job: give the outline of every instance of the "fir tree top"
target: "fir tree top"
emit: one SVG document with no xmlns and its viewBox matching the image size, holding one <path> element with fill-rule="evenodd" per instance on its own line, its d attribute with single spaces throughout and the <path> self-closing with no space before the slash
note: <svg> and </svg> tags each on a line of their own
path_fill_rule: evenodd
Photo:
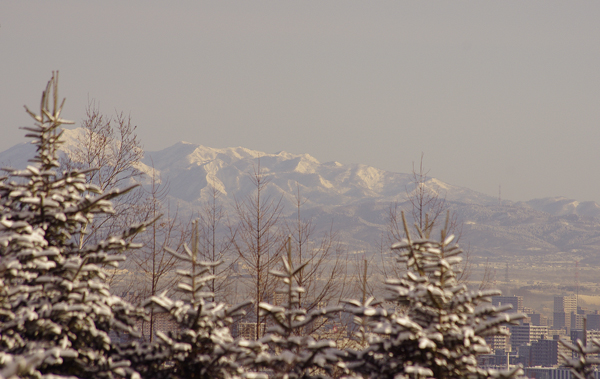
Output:
<svg viewBox="0 0 600 379">
<path fill-rule="evenodd" d="M 111 378 L 115 375 L 127 375 L 129 362 L 112 360 L 112 343 L 109 335 L 111 331 L 136 334 L 131 316 L 142 312 L 118 297 L 111 294 L 105 280 L 105 266 L 116 266 L 124 257 L 115 253 L 138 246 L 130 241 L 132 236 L 144 229 L 146 224 L 134 226 L 117 236 L 111 236 L 93 245 L 80 248 L 76 236 L 85 232 L 85 226 L 92 221 L 95 214 L 113 212 L 110 200 L 128 190 L 114 189 L 103 194 L 98 188 L 85 182 L 85 172 L 73 171 L 57 172 L 62 123 L 72 123 L 60 118 L 64 101 L 58 102 L 58 72 L 48 83 L 42 97 L 39 114 L 26 109 L 35 121 L 35 126 L 24 128 L 36 147 L 36 155 L 25 170 L 3 169 L 7 174 L 0 183 L 0 277 L 4 278 L 0 292 L 0 376 L 16 375 L 42 377 L 49 376 Z"/>
</svg>

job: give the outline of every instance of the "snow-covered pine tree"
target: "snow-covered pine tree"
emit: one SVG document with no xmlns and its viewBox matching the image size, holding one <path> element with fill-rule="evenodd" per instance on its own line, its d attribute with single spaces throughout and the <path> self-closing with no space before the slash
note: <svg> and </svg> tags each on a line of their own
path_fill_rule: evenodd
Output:
<svg viewBox="0 0 600 379">
<path fill-rule="evenodd" d="M 317 322 L 324 317 L 333 317 L 341 311 L 341 307 L 333 306 L 308 312 L 299 306 L 299 296 L 305 290 L 297 284 L 298 276 L 307 263 L 294 267 L 291 255 L 291 237 L 287 244 L 287 257 L 282 257 L 283 265 L 283 271 L 272 270 L 271 274 L 282 279 L 284 283 L 283 287 L 276 290 L 276 294 L 281 294 L 284 300 L 282 305 L 277 306 L 264 302 L 259 303 L 261 314 L 269 317 L 270 323 L 265 335 L 260 341 L 268 346 L 269 350 L 257 356 L 250 365 L 262 371 L 271 372 L 273 378 L 295 379 L 306 378 L 329 378 L 334 371 L 342 353 L 337 350 L 333 341 L 328 339 L 316 340 L 312 335 L 304 335 L 305 326 L 313 322 Z"/>
<path fill-rule="evenodd" d="M 108 332 L 135 333 L 133 315 L 140 315 L 143 310 L 135 308 L 120 298 L 110 294 L 108 286 L 103 282 L 105 266 L 116 266 L 124 257 L 113 252 L 136 247 L 129 239 L 146 225 L 132 227 L 121 234 L 80 249 L 74 237 L 97 214 L 112 212 L 111 199 L 125 192 L 114 189 L 103 194 L 95 186 L 86 184 L 84 172 L 73 171 L 57 172 L 58 163 L 57 158 L 61 135 L 60 124 L 71 123 L 60 118 L 64 102 L 58 103 L 58 73 L 49 82 L 42 96 L 39 114 L 26 109 L 35 121 L 35 126 L 25 128 L 37 149 L 31 165 L 24 170 L 4 169 L 7 175 L 0 181 L 0 292 L 0 377 L 50 377 L 109 378 L 131 374 L 128 361 L 112 359 L 114 349 Z"/>
<path fill-rule="evenodd" d="M 349 310 L 370 325 L 369 346 L 360 352 L 348 351 L 346 366 L 365 378 L 435 378 L 440 379 L 455 378 L 514 377 L 521 372 L 520 368 L 505 371 L 485 370 L 477 366 L 477 355 L 490 352 L 483 337 L 500 333 L 500 325 L 522 318 L 524 315 L 501 313 L 505 309 L 482 304 L 500 291 L 469 291 L 464 284 L 458 284 L 456 266 L 461 260 L 461 249 L 453 242 L 453 236 L 448 236 L 443 228 L 440 241 L 431 240 L 418 229 L 420 239 L 412 240 L 403 213 L 402 215 L 406 238 L 391 248 L 399 253 L 399 260 L 406 265 L 407 272 L 399 279 L 386 280 L 390 309 L 378 308 L 351 301 Z"/>
<path fill-rule="evenodd" d="M 123 358 L 131 361 L 133 368 L 145 378 L 160 379 L 166 378 L 173 379 L 217 378 L 221 379 L 238 378 L 266 379 L 265 375 L 245 371 L 241 363 L 247 360 L 248 353 L 255 355 L 261 351 L 261 346 L 254 341 L 240 344 L 232 338 L 229 328 L 235 316 L 243 313 L 243 308 L 249 305 L 250 301 L 229 308 L 222 303 L 216 303 L 209 301 L 215 294 L 207 291 L 208 283 L 215 278 L 209 273 L 217 263 L 198 260 L 197 228 L 192 249 L 184 244 L 184 255 L 167 248 L 169 253 L 190 267 L 190 270 L 178 270 L 177 274 L 182 278 L 177 288 L 183 293 L 182 300 L 173 300 L 167 296 L 166 291 L 159 296 L 153 296 L 145 302 L 145 306 L 157 313 L 168 313 L 178 326 L 178 330 L 166 333 L 157 330 L 154 342 L 148 343 L 135 341 L 122 348 L 120 353 Z"/>
<path fill-rule="evenodd" d="M 561 339 L 559 342 L 570 349 L 572 354 L 566 355 L 561 352 L 561 358 L 566 362 L 565 366 L 570 368 L 573 375 L 579 379 L 595 379 L 597 370 L 600 365 L 600 340 L 593 338 L 585 343 L 578 339 L 575 344 L 569 342 Z"/>
</svg>

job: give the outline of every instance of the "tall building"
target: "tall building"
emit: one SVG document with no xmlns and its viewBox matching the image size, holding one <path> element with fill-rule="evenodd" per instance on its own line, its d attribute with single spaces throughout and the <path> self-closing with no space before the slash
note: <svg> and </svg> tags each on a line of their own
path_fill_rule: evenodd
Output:
<svg viewBox="0 0 600 379">
<path fill-rule="evenodd" d="M 528 313 L 527 315 L 532 325 L 541 326 L 548 326 L 548 321 L 547 317 L 542 315 L 538 313 Z"/>
<path fill-rule="evenodd" d="M 495 306 L 505 305 L 509 304 L 512 305 L 512 309 L 506 312 L 512 313 L 521 312 L 523 311 L 523 296 L 492 296 L 492 305 Z"/>
<path fill-rule="evenodd" d="M 591 340 L 594 339 L 599 339 L 600 337 L 600 330 L 587 330 L 586 333 L 586 344 L 592 344 Z M 583 330 L 579 329 L 573 329 L 575 330 L 571 330 L 570 336 L 571 338 L 571 342 L 575 344 L 578 339 L 582 341 L 583 341 L 583 334 L 584 336 Z"/>
<path fill-rule="evenodd" d="M 541 339 L 531 344 L 531 360 L 532 366 L 537 366 L 548 367 L 557 365 L 562 363 L 561 353 L 569 356 L 570 350 L 565 346 L 558 342 L 558 338 L 550 339 L 541 338 Z"/>
<path fill-rule="evenodd" d="M 557 367 L 559 368 L 551 367 L 525 367 L 523 369 L 525 377 L 531 378 L 548 379 L 572 379 L 573 375 L 571 373 L 569 368 L 563 367 Z M 598 371 L 594 372 L 594 377 L 598 379 Z"/>
<path fill-rule="evenodd" d="M 556 329 L 566 329 L 567 326 L 570 326 L 571 320 L 570 314 L 568 315 L 564 312 L 554 312 L 553 315 L 553 328 Z"/>
<path fill-rule="evenodd" d="M 572 294 L 567 296 L 558 296 L 554 297 L 554 312 L 577 313 L 577 299 L 576 295 Z"/>
<path fill-rule="evenodd" d="M 485 340 L 490 349 L 494 352 L 498 350 L 502 350 L 506 352 L 511 352 L 510 333 L 508 326 L 500 326 L 500 330 L 502 334 L 498 334 L 490 336 L 486 336 Z"/>
<path fill-rule="evenodd" d="M 571 324 L 572 314 L 577 314 L 577 297 L 574 295 L 569 295 L 567 296 L 558 296 L 554 297 L 554 325 L 553 325 L 555 329 L 562 328 L 570 328 Z"/>
<path fill-rule="evenodd" d="M 572 312 L 571 317 L 571 329 L 583 329 L 583 321 L 585 317 L 586 319 L 586 315 L 582 314 L 573 314 Z"/>
<path fill-rule="evenodd" d="M 531 344 L 533 342 L 535 342 L 548 335 L 548 326 L 537 326 L 526 323 L 522 325 L 512 325 L 509 327 L 511 332 L 511 339 L 512 351 L 517 351 L 518 347 Z"/>
<path fill-rule="evenodd" d="M 554 336 L 557 336 L 557 338 L 569 339 L 569 335 L 564 328 L 558 329 L 553 329 L 549 328 L 548 333 L 548 338 L 554 338 Z"/>
<path fill-rule="evenodd" d="M 591 314 L 587 315 L 587 329 L 590 330 L 600 330 L 600 314 Z"/>
</svg>

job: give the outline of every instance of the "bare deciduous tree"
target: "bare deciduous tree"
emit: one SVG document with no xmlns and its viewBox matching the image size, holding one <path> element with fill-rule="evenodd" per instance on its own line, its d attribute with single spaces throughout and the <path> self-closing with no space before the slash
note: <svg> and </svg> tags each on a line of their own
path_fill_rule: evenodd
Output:
<svg viewBox="0 0 600 379">
<path fill-rule="evenodd" d="M 140 162 L 143 157 L 143 148 L 136 132 L 137 127 L 131 123 L 131 118 L 121 112 L 111 117 L 102 114 L 93 101 L 88 104 L 85 118 L 82 123 L 83 133 L 77 137 L 74 145 L 69 148 L 60 160 L 62 170 L 78 170 L 86 172 L 86 178 L 87 182 L 95 185 L 103 191 L 113 188 L 127 186 L 139 180 L 143 174 L 139 169 Z M 114 202 L 115 213 L 96 217 L 92 223 L 87 225 L 79 237 L 80 246 L 86 245 L 90 241 L 94 241 L 130 225 L 132 220 L 140 221 L 136 214 L 137 207 L 131 205 L 143 202 L 143 190 L 139 187 Z"/>
<path fill-rule="evenodd" d="M 424 169 L 423 154 L 422 152 L 418 171 L 416 170 L 413 161 L 412 181 L 413 189 L 406 188 L 407 198 L 409 205 L 409 210 L 416 228 L 421 230 L 426 237 L 430 236 L 434 228 L 438 223 L 439 218 L 447 213 L 448 208 L 445 195 L 441 193 L 441 189 L 429 183 L 430 179 L 428 172 Z M 456 215 L 453 211 L 450 215 L 449 226 L 449 231 L 459 237 L 463 225 L 458 221 Z M 396 231 L 400 225 L 398 222 L 397 214 L 394 214 L 395 225 Z M 393 212 L 390 207 L 390 217 Z"/>
<path fill-rule="evenodd" d="M 447 227 L 446 231 L 456 236 L 455 241 L 459 242 L 462 232 L 463 224 L 458 219 L 456 212 L 451 211 L 446 201 L 445 193 L 437 186 L 431 183 L 427 171 L 424 166 L 424 155 L 422 152 L 417 170 L 413 161 L 412 179 L 411 185 L 406 187 L 407 211 L 410 215 L 417 234 L 421 234 L 426 238 L 430 238 L 435 228 L 440 230 L 443 225 L 439 225 L 440 216 L 446 216 Z M 384 240 L 388 247 L 397 242 L 401 241 L 406 236 L 401 215 L 402 207 L 396 202 L 388 207 L 388 222 Z M 462 282 L 468 281 L 472 271 L 472 266 L 470 250 L 466 248 L 464 255 L 464 259 L 458 274 L 458 280 Z M 394 276 L 399 278 L 403 268 L 384 259 L 382 270 L 385 277 Z M 387 249 L 382 249 L 382 253 L 390 251 Z"/>
<path fill-rule="evenodd" d="M 495 278 L 495 273 L 493 268 L 489 262 L 489 258 L 487 258 L 483 268 L 482 278 L 479 285 L 479 290 L 487 290 L 492 289 Z"/>
<path fill-rule="evenodd" d="M 61 171 L 78 170 L 86 173 L 86 182 L 94 185 L 103 191 L 130 186 L 140 180 L 144 174 L 139 168 L 143 157 L 143 148 L 130 117 L 126 116 L 121 112 L 112 117 L 101 113 L 95 102 L 90 101 L 86 110 L 86 116 L 81 124 L 82 132 L 78 134 L 59 160 Z M 74 235 L 80 247 L 93 243 L 132 225 L 146 221 L 144 207 L 147 195 L 142 188 L 138 187 L 113 201 L 114 213 L 96 215 L 92 221 L 86 223 L 80 232 Z M 116 291 L 130 293 L 135 282 L 130 274 L 131 260 L 127 260 L 118 268 L 106 267 L 106 282 Z"/>
<path fill-rule="evenodd" d="M 247 196 L 243 201 L 236 199 L 235 207 L 239 223 L 233 244 L 234 250 L 238 255 L 241 268 L 246 274 L 241 277 L 254 302 L 255 322 L 255 338 L 261 338 L 265 330 L 261 326 L 264 322 L 265 316 L 260 316 L 259 303 L 265 301 L 274 294 L 276 278 L 269 273 L 279 262 L 279 257 L 285 243 L 279 225 L 279 221 L 282 209 L 281 199 L 275 199 L 265 194 L 269 181 L 261 170 L 260 165 L 260 159 L 250 177 L 255 189 L 252 195 Z"/>
<path fill-rule="evenodd" d="M 370 298 L 375 298 L 375 295 L 379 288 L 374 287 L 371 278 L 373 276 L 374 266 L 365 256 L 355 258 L 354 267 L 353 284 L 354 282 L 353 296 L 357 295 L 361 296 L 363 304 Z"/>
<path fill-rule="evenodd" d="M 158 219 L 138 238 L 145 246 L 129 255 L 133 264 L 134 275 L 133 296 L 129 298 L 139 302 L 166 291 L 173 289 L 177 281 L 175 272 L 178 262 L 175 256 L 167 251 L 167 247 L 177 252 L 183 251 L 185 242 L 189 236 L 188 223 L 181 221 L 177 210 L 172 214 L 168 205 L 164 205 L 165 199 L 169 189 L 168 183 L 160 183 L 154 171 L 151 178 L 151 184 L 141 217 L 145 219 Z M 147 333 L 143 330 L 146 325 L 142 325 L 142 334 L 152 341 L 155 333 L 156 323 L 154 311 L 151 310 Z"/>
<path fill-rule="evenodd" d="M 213 293 L 212 301 L 215 302 L 217 297 L 219 301 L 231 303 L 229 296 L 232 285 L 231 276 L 232 265 L 237 261 L 237 257 L 232 257 L 233 249 L 233 240 L 235 237 L 235 233 L 227 233 L 225 222 L 227 215 L 219 199 L 221 194 L 216 188 L 211 187 L 211 197 L 204 205 L 201 211 L 198 221 L 194 223 L 192 242 L 196 249 L 200 258 L 206 261 L 213 262 L 223 262 L 218 265 L 210 265 L 209 272 L 213 277 L 207 284 L 207 289 Z"/>
<path fill-rule="evenodd" d="M 290 251 L 292 264 L 297 267 L 305 266 L 294 278 L 298 286 L 303 288 L 307 292 L 298 294 L 298 306 L 309 312 L 326 306 L 339 304 L 341 299 L 347 295 L 347 272 L 346 261 L 342 255 L 344 251 L 332 227 L 318 240 L 314 241 L 315 226 L 311 220 L 304 219 L 301 214 L 302 206 L 305 202 L 300 193 L 300 187 L 297 185 L 296 202 L 296 219 L 287 226 L 290 240 Z M 294 332 L 309 335 L 320 332 L 326 321 L 325 317 L 317 320 Z"/>
</svg>

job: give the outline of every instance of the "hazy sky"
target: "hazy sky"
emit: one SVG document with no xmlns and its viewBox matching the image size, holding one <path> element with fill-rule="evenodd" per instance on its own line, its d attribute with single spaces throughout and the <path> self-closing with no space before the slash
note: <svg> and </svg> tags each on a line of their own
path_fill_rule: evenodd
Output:
<svg viewBox="0 0 600 379">
<path fill-rule="evenodd" d="M 159 150 L 182 140 L 214 147 L 240 146 L 270 152 L 309 153 L 322 162 L 362 163 L 397 172 L 408 172 L 423 151 L 431 175 L 445 181 L 496 196 L 501 183 L 504 199 L 519 200 L 550 196 L 564 196 L 581 200 L 600 200 L 600 1 L 595 1 L 325 1 L 42 1 L 0 1 L 0 111 L 2 130 L 0 151 L 25 140 L 19 126 L 31 124 L 22 106 L 37 107 L 42 89 L 54 70 L 60 70 L 60 91 L 67 99 L 64 116 L 81 122 L 88 100 L 95 99 L 103 112 L 110 114 L 117 110 L 130 114 L 146 149 Z"/>
</svg>

